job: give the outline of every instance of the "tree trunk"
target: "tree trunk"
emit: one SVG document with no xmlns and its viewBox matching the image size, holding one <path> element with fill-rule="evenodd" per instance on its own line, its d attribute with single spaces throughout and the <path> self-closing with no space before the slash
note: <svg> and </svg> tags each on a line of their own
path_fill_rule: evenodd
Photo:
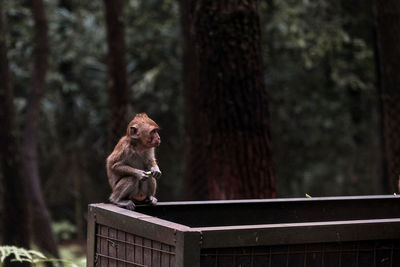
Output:
<svg viewBox="0 0 400 267">
<path fill-rule="evenodd" d="M 109 121 L 110 137 L 109 146 L 112 148 L 125 133 L 128 122 L 131 117 L 129 101 L 129 93 L 127 89 L 125 53 L 124 27 L 123 10 L 123 0 L 113 0 L 115 1 L 104 0 L 107 29 L 108 57 L 108 64 L 109 80 L 108 84 L 109 90 L 109 102 L 110 112 Z"/>
<path fill-rule="evenodd" d="M 184 82 L 186 107 L 187 153 L 186 163 L 187 169 L 186 178 L 192 190 L 197 191 L 195 183 L 206 181 L 207 199 L 227 199 L 266 198 L 275 196 L 275 174 L 271 154 L 271 139 L 269 129 L 269 114 L 267 96 L 264 79 L 261 49 L 261 36 L 259 20 L 259 11 L 257 1 L 220 1 L 202 0 L 194 4 L 183 3 L 182 8 L 188 9 L 186 14 L 183 9 L 182 20 L 184 43 Z"/>
<path fill-rule="evenodd" d="M 205 169 L 205 162 L 204 149 L 199 149 L 202 145 L 202 132 L 203 128 L 199 128 L 200 118 L 200 108 L 198 100 L 200 96 L 200 90 L 198 70 L 198 52 L 194 38 L 193 18 L 195 9 L 195 1 L 180 0 L 180 7 L 181 24 L 183 39 L 183 82 L 184 94 L 185 122 L 184 120 L 185 136 L 184 144 L 185 150 L 185 171 L 184 178 L 185 198 L 195 200 L 206 200 L 208 197 L 208 192 Z"/>
<path fill-rule="evenodd" d="M 383 114 L 382 113 L 383 125 L 384 149 L 385 165 L 390 193 L 399 192 L 398 183 L 400 176 L 400 141 L 399 137 L 400 129 L 400 48 L 400 2 L 397 0 L 375 0 L 375 10 L 377 30 L 377 48 L 379 67 L 379 91 Z"/>
<path fill-rule="evenodd" d="M 16 136 L 15 113 L 13 102 L 13 93 L 9 77 L 9 69 L 7 57 L 6 38 L 6 33 L 3 21 L 3 1 L 0 1 L 0 95 L 0 105 L 3 109 L 0 113 L 0 123 L 2 126 L 0 133 L 0 149 L 1 173 L 3 185 L 2 207 L 4 216 L 2 216 L 2 235 L 3 237 L 2 244 L 7 245 L 14 245 L 20 247 L 29 248 L 30 243 L 29 234 L 29 211 L 27 207 L 26 183 L 21 171 L 20 146 Z M 10 266 L 29 266 L 29 264 L 15 263 L 6 263 Z"/>
<path fill-rule="evenodd" d="M 33 237 L 35 242 L 41 250 L 50 253 L 53 257 L 58 257 L 58 253 L 57 244 L 51 229 L 51 220 L 50 215 L 44 201 L 40 183 L 40 179 L 37 150 L 38 128 L 41 98 L 43 91 L 48 62 L 48 50 L 47 23 L 43 1 L 41 0 L 34 0 L 30 2 L 34 23 L 34 42 L 35 46 L 34 55 L 34 64 L 32 74 L 32 80 L 31 85 L 28 90 L 28 96 L 26 120 L 26 124 L 23 135 L 24 141 L 23 150 L 24 148 L 24 171 L 29 192 L 29 201 L 31 210 Z"/>
</svg>

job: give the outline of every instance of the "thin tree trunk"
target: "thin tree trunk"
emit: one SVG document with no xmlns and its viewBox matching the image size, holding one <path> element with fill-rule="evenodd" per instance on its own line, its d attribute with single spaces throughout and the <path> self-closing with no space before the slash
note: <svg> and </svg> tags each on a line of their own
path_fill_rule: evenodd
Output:
<svg viewBox="0 0 400 267">
<path fill-rule="evenodd" d="M 35 48 L 34 53 L 34 65 L 32 73 L 32 83 L 28 90 L 28 96 L 26 120 L 26 124 L 23 135 L 24 139 L 24 143 L 23 147 L 24 151 L 24 172 L 27 179 L 27 183 L 29 190 L 29 201 L 32 214 L 32 228 L 34 241 L 42 251 L 45 251 L 58 258 L 58 253 L 57 244 L 51 229 L 51 220 L 50 215 L 44 201 L 41 189 L 37 150 L 38 128 L 41 98 L 43 91 L 48 62 L 48 50 L 47 23 L 43 1 L 41 0 L 34 0 L 30 2 L 34 23 L 34 30 L 35 34 L 34 39 Z"/>
<path fill-rule="evenodd" d="M 186 111 L 188 125 L 192 130 L 186 132 L 191 155 L 200 155 L 200 158 L 189 158 L 187 167 L 192 173 L 187 172 L 186 179 L 199 179 L 207 182 L 208 199 L 266 198 L 275 196 L 275 174 L 271 153 L 271 139 L 269 129 L 269 110 L 263 72 L 261 48 L 261 35 L 259 21 L 259 11 L 257 1 L 219 1 L 203 0 L 191 5 L 193 14 L 185 24 L 192 28 L 185 33 L 184 54 L 195 50 L 195 56 L 191 59 L 186 57 L 184 68 L 191 74 L 187 77 L 194 79 L 184 84 L 186 106 L 193 105 L 194 109 L 189 107 Z M 194 165 L 199 166 L 196 171 Z M 189 62 L 194 59 L 198 62 Z"/>
<path fill-rule="evenodd" d="M 2 197 L 3 216 L 2 217 L 2 235 L 3 237 L 2 244 L 7 245 L 14 245 L 20 247 L 29 248 L 30 244 L 29 233 L 29 211 L 27 207 L 26 183 L 21 171 L 20 146 L 16 136 L 15 113 L 15 109 L 13 103 L 13 92 L 10 84 L 8 60 L 7 61 L 6 34 L 3 16 L 3 1 L 0 0 L 0 105 L 3 109 L 0 113 L 0 123 L 2 126 L 0 133 L 0 156 L 2 175 L 3 189 L 4 193 Z M 26 263 L 11 263 L 7 261 L 6 266 L 30 266 Z"/>
<path fill-rule="evenodd" d="M 84 229 L 85 229 L 83 212 L 82 208 L 83 204 L 82 197 L 83 192 L 81 184 L 83 175 L 79 164 L 82 160 L 81 154 L 77 149 L 71 153 L 70 164 L 72 170 L 73 180 L 73 186 L 75 194 L 74 201 L 75 219 L 77 231 L 77 236 L 79 240 L 85 240 L 85 234 Z"/>
<path fill-rule="evenodd" d="M 124 25 L 123 12 L 123 0 L 113 0 L 115 1 L 104 0 L 107 29 L 108 59 L 108 64 L 109 80 L 108 84 L 109 90 L 109 102 L 110 114 L 109 119 L 110 139 L 109 146 L 112 147 L 116 144 L 121 136 L 125 134 L 126 127 L 131 116 L 130 112 L 129 97 L 129 93 L 127 87 L 126 73 L 125 50 Z"/>
<path fill-rule="evenodd" d="M 196 48 L 196 43 L 194 37 L 194 23 L 195 1 L 180 0 L 180 6 L 181 26 L 183 38 L 183 78 L 184 98 L 185 118 L 184 122 L 185 136 L 184 144 L 185 150 L 185 177 L 184 181 L 185 195 L 185 199 L 198 200 L 206 200 L 208 197 L 208 192 L 204 162 L 205 163 L 204 149 L 197 149 L 202 146 L 201 142 L 204 128 L 198 128 L 201 116 L 199 102 L 200 93 L 198 69 L 198 52 Z"/>
<path fill-rule="evenodd" d="M 375 10 L 377 30 L 377 48 L 379 67 L 379 90 L 382 109 L 384 147 L 386 171 L 390 193 L 399 192 L 398 181 L 400 178 L 400 141 L 399 137 L 400 129 L 400 48 L 400 2 L 397 0 L 375 0 Z"/>
</svg>

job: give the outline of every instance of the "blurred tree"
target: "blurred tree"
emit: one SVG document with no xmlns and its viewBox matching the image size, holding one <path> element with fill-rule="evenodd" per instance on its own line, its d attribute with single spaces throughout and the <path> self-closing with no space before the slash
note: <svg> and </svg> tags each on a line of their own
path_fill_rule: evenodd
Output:
<svg viewBox="0 0 400 267">
<path fill-rule="evenodd" d="M 267 198 L 275 196 L 275 173 L 271 155 L 271 139 L 269 131 L 269 115 L 267 93 L 265 86 L 263 71 L 259 15 L 259 9 L 257 1 L 238 2 L 234 1 L 217 2 L 204 0 L 205 1 L 181 1 L 182 26 L 184 39 L 184 61 L 186 70 L 184 83 L 186 107 L 193 105 L 185 111 L 187 135 L 186 140 L 187 157 L 186 187 L 197 191 L 196 183 L 203 182 L 207 184 L 207 199 Z M 204 194 L 196 197 L 203 198 Z"/>
<path fill-rule="evenodd" d="M 377 194 L 382 193 L 380 178 L 381 172 L 380 156 L 378 105 L 376 89 L 372 38 L 373 20 L 370 0 L 345 1 L 319 0 L 313 1 L 269 0 L 260 2 L 262 10 L 262 27 L 264 39 L 264 59 L 267 63 L 265 72 L 271 107 L 271 129 L 278 180 L 279 196 L 285 197 L 304 196 L 305 191 L 315 196 L 361 194 Z"/>
<path fill-rule="evenodd" d="M 379 70 L 379 91 L 383 114 L 383 127 L 384 147 L 387 178 L 387 185 L 389 193 L 399 192 L 400 168 L 400 141 L 399 137 L 400 129 L 400 40 L 400 2 L 396 0 L 374 0 L 377 30 L 377 39 Z"/>
<path fill-rule="evenodd" d="M 40 182 L 40 176 L 37 150 L 39 117 L 41 109 L 41 100 L 45 84 L 45 80 L 48 64 L 48 28 L 44 4 L 42 0 L 32 0 L 30 4 L 34 22 L 34 62 L 32 72 L 32 80 L 28 90 L 25 124 L 23 139 L 23 156 L 24 172 L 29 193 L 28 197 L 31 214 L 32 232 L 34 241 L 42 251 L 50 253 L 54 258 L 59 256 L 56 241 L 51 228 L 51 220 L 50 215 L 43 198 Z"/>
<path fill-rule="evenodd" d="M 127 124 L 133 117 L 130 107 L 130 103 L 129 92 L 127 86 L 126 71 L 125 52 L 124 23 L 123 8 L 124 0 L 118 0 L 112 1 L 104 0 L 107 33 L 108 55 L 108 65 L 109 79 L 108 83 L 109 91 L 109 104 L 110 114 L 109 118 L 110 132 L 109 145 L 111 149 L 125 133 Z"/>
<path fill-rule="evenodd" d="M 106 189 L 106 177 L 103 177 L 107 130 L 106 118 L 107 72 L 106 65 L 102 61 L 106 54 L 106 49 L 104 29 L 103 18 L 102 1 L 90 2 L 81 2 L 73 0 L 64 0 L 57 3 L 48 2 L 53 12 L 49 11 L 50 31 L 50 40 L 53 48 L 50 63 L 52 68 L 49 74 L 49 85 L 50 89 L 45 100 L 46 116 L 42 122 L 49 130 L 42 132 L 43 139 L 51 140 L 46 147 L 52 153 L 42 154 L 47 160 L 43 166 L 48 176 L 47 183 L 45 187 L 47 196 L 52 204 L 53 214 L 57 220 L 70 220 L 77 226 L 76 236 L 83 239 L 85 235 L 85 226 L 84 216 L 89 198 L 104 202 Z"/>
<path fill-rule="evenodd" d="M 260 10 L 264 62 L 268 62 L 263 73 L 267 84 L 271 116 L 271 129 L 278 180 L 278 196 L 304 196 L 304 192 L 313 195 L 376 194 L 382 193 L 380 181 L 381 169 L 380 156 L 378 103 L 371 36 L 373 23 L 370 0 L 339 1 L 329 0 L 298 1 L 293 0 L 259 0 Z M 50 55 L 46 81 L 47 86 L 41 101 L 42 111 L 39 118 L 38 151 L 42 189 L 54 220 L 68 220 L 77 225 L 80 235 L 84 235 L 84 215 L 88 202 L 101 202 L 106 200 L 110 189 L 105 175 L 104 162 L 109 150 L 109 112 L 106 21 L 103 1 L 58 0 L 46 2 L 49 27 Z M 186 90 L 186 111 L 190 114 L 185 127 L 188 134 L 184 140 L 183 130 L 184 118 L 181 80 L 182 68 L 178 1 L 172 0 L 124 1 L 127 83 L 130 103 L 134 103 L 134 112 L 148 112 L 161 126 L 163 143 L 157 151 L 160 166 L 163 171 L 158 194 L 160 201 L 181 199 L 184 148 L 191 155 L 187 143 L 201 141 L 192 148 L 203 145 L 203 129 L 195 128 L 190 119 L 200 121 L 200 102 L 194 91 Z M 32 80 L 34 22 L 26 1 L 6 1 L 6 16 L 12 27 L 8 27 L 8 53 L 10 72 L 14 92 L 15 120 L 17 127 L 24 126 L 27 103 L 26 91 Z M 198 80 L 197 43 L 194 24 L 184 23 L 183 30 L 191 30 L 192 45 L 184 38 L 185 66 L 184 70 L 185 88 L 200 88 L 193 81 Z M 195 150 L 191 165 L 193 169 L 190 187 L 203 192 L 203 198 L 207 197 L 207 184 L 200 185 L 204 161 L 202 151 Z M 194 14 L 193 1 L 181 1 L 192 6 L 189 13 L 182 12 L 182 18 Z"/>
<path fill-rule="evenodd" d="M 195 6 L 195 1 L 180 0 L 180 19 L 182 35 L 182 48 L 183 72 L 182 79 L 184 91 L 184 105 L 185 113 L 184 128 L 185 132 L 184 145 L 184 158 L 185 162 L 184 175 L 184 197 L 187 199 L 204 200 L 208 198 L 208 191 L 206 179 L 205 162 L 205 149 L 196 149 L 202 146 L 202 134 L 204 134 L 201 127 L 199 129 L 195 124 L 200 122 L 200 104 L 199 100 L 201 88 L 199 88 L 198 63 L 199 56 L 196 47 L 195 35 L 193 25 Z"/>
<path fill-rule="evenodd" d="M 22 169 L 20 145 L 17 136 L 15 119 L 16 121 L 15 110 L 13 100 L 13 91 L 10 83 L 9 72 L 9 65 L 7 57 L 6 35 L 5 24 L 3 13 L 4 1 L 0 1 L 0 105 L 3 109 L 0 113 L 0 122 L 3 128 L 0 132 L 0 147 L 1 175 L 3 187 L 2 206 L 4 215 L 2 217 L 2 244 L 13 245 L 26 248 L 30 248 L 29 213 L 27 202 L 27 195 L 26 180 L 21 171 Z M 13 263 L 7 262 L 6 266 L 29 266 L 29 263 Z"/>
<path fill-rule="evenodd" d="M 127 2 L 124 12 L 127 22 L 126 33 L 128 73 L 128 86 L 130 91 L 135 112 L 147 112 L 161 127 L 162 144 L 157 150 L 157 158 L 163 174 L 159 182 L 157 196 L 160 201 L 176 200 L 181 198 L 182 193 L 183 147 L 183 123 L 181 73 L 181 51 L 178 1 L 172 0 L 163 0 L 141 1 L 136 0 Z"/>
</svg>

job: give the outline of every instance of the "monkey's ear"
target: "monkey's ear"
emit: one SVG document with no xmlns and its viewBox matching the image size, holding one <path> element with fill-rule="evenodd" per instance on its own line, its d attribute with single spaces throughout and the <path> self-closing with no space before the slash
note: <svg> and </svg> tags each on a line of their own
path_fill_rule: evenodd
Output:
<svg viewBox="0 0 400 267">
<path fill-rule="evenodd" d="M 130 126 L 130 137 L 134 139 L 138 139 L 139 137 L 139 132 L 137 127 L 135 126 Z"/>
</svg>

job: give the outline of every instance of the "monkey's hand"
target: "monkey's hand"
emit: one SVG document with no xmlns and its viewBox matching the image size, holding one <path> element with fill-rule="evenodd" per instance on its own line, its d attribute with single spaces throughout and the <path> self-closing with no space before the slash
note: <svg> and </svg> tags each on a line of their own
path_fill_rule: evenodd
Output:
<svg viewBox="0 0 400 267">
<path fill-rule="evenodd" d="M 162 174 L 160 170 L 157 166 L 153 166 L 155 167 L 151 167 L 150 172 L 151 170 L 151 174 L 154 178 L 158 179 L 160 178 Z"/>
<path fill-rule="evenodd" d="M 151 172 L 148 172 L 140 170 L 139 172 L 138 170 L 138 176 L 139 180 L 145 180 L 149 178 L 150 178 L 151 174 Z"/>
</svg>

